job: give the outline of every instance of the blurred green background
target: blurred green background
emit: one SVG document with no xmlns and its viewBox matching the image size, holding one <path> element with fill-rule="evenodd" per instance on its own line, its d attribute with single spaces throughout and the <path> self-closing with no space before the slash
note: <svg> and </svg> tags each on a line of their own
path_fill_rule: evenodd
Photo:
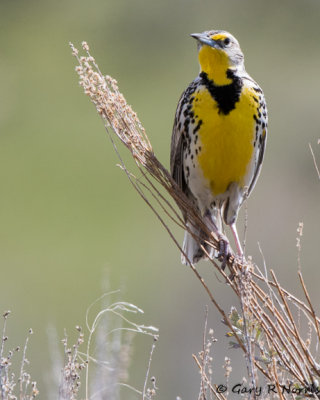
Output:
<svg viewBox="0 0 320 400">
<path fill-rule="evenodd" d="M 262 264 L 257 242 L 261 244 L 268 267 L 273 268 L 284 285 L 298 294 L 296 274 L 297 266 L 296 229 L 300 221 L 304 222 L 301 259 L 305 279 L 315 304 L 320 300 L 318 285 L 320 274 L 317 247 L 319 242 L 320 188 L 308 145 L 310 141 L 320 164 L 319 138 L 320 4 L 318 0 L 259 1 L 255 0 L 93 0 L 36 1 L 0 0 L 0 118 L 1 140 L 0 255 L 1 271 L 0 310 L 13 310 L 9 326 L 10 347 L 22 343 L 30 326 L 34 331 L 28 350 L 33 379 L 38 380 L 43 400 L 47 395 L 46 377 L 51 371 L 46 328 L 52 323 L 62 339 L 64 327 L 71 333 L 76 324 L 84 325 L 86 308 L 103 292 L 102 282 L 107 277 L 110 289 L 124 288 L 121 297 L 143 308 L 146 314 L 138 321 L 160 327 L 160 340 L 154 355 L 151 374 L 156 375 L 160 399 L 196 398 L 199 386 L 199 374 L 190 354 L 201 350 L 205 305 L 208 299 L 189 269 L 180 265 L 180 255 L 155 217 L 130 186 L 125 175 L 116 165 L 118 161 L 99 117 L 79 86 L 68 42 L 80 47 L 81 41 L 86 39 L 102 71 L 118 80 L 120 88 L 137 113 L 145 127 L 158 157 L 168 166 L 171 131 L 176 104 L 181 93 L 198 72 L 196 46 L 189 33 L 215 28 L 229 30 L 238 38 L 246 59 L 246 68 L 263 88 L 267 99 L 270 119 L 268 145 L 262 173 L 248 204 L 247 253 Z M 236 382 L 246 369 L 241 352 L 227 350 L 225 330 L 216 311 L 210 306 L 209 324 L 219 340 L 214 352 L 214 382 L 224 382 L 222 366 L 225 355 L 232 356 L 234 371 L 231 379 Z M 142 387 L 152 340 L 144 338 L 137 341 L 133 357 L 131 384 Z M 236 302 L 223 282 L 218 282 L 208 263 L 201 263 L 198 268 L 209 280 L 217 299 L 227 309 Z M 237 226 L 243 232 L 243 210 Z M 184 234 L 171 225 L 181 241 Z M 123 398 L 137 398 L 125 391 Z M 121 148 L 125 160 L 129 159 L 127 151 Z"/>
</svg>

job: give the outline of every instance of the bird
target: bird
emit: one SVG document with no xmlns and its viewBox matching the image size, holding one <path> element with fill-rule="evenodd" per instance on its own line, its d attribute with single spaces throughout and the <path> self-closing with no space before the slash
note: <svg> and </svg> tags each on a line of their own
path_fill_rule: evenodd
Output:
<svg viewBox="0 0 320 400">
<path fill-rule="evenodd" d="M 243 252 L 236 226 L 239 209 L 254 187 L 261 170 L 266 144 L 268 119 L 266 102 L 262 89 L 245 70 L 244 57 L 237 39 L 225 30 L 210 30 L 190 35 L 197 41 L 198 58 L 200 66 L 200 73 L 189 85 L 180 97 L 175 115 L 171 141 L 170 162 L 171 176 L 175 182 L 196 207 L 208 229 L 218 235 L 219 241 L 218 252 L 208 245 L 209 238 L 184 215 L 186 227 L 182 249 L 181 262 L 188 265 L 213 256 L 223 260 L 222 267 L 224 267 L 230 254 L 230 244 L 224 233 L 224 225 L 229 226 L 234 238 L 238 256 L 243 258 Z"/>
</svg>

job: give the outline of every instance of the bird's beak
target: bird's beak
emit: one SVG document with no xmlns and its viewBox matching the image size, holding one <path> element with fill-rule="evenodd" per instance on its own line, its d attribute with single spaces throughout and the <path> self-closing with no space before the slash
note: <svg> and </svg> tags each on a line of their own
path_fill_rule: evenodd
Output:
<svg viewBox="0 0 320 400">
<path fill-rule="evenodd" d="M 210 38 L 206 35 L 201 33 L 194 33 L 189 35 L 194 38 L 199 42 L 203 44 L 208 45 L 208 46 L 216 48 L 218 45 L 216 41 Z"/>
</svg>

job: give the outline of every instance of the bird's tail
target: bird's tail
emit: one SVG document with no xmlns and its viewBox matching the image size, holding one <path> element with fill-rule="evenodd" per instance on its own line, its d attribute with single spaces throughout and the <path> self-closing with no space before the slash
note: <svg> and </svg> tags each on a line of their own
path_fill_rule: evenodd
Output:
<svg viewBox="0 0 320 400">
<path fill-rule="evenodd" d="M 191 224 L 187 223 L 188 227 L 195 237 L 204 238 L 202 241 L 196 240 L 189 231 L 185 231 L 184 239 L 182 248 L 183 252 L 181 255 L 181 261 L 184 265 L 194 264 L 198 262 L 202 259 L 207 259 L 207 255 L 201 247 L 201 245 L 205 248 L 210 257 L 216 256 L 215 251 L 212 247 L 205 243 L 205 235 L 201 230 L 194 227 Z M 217 227 L 220 233 L 222 228 L 221 225 L 222 225 L 220 213 L 218 213 L 212 217 L 214 222 Z"/>
</svg>

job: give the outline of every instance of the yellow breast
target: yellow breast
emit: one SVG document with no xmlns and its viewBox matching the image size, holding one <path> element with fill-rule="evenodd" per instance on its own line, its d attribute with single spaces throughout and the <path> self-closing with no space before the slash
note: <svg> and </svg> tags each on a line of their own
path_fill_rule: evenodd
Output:
<svg viewBox="0 0 320 400">
<path fill-rule="evenodd" d="M 198 161 L 204 175 L 208 181 L 213 194 L 217 195 L 225 192 L 231 182 L 237 182 L 240 186 L 244 186 L 246 174 L 248 173 L 248 167 L 253 156 L 255 128 L 256 123 L 254 119 L 255 109 L 255 104 L 249 89 L 243 88 L 239 100 L 236 104 L 236 107 L 226 115 L 219 112 L 217 104 L 210 94 L 207 89 L 204 88 L 195 95 L 193 106 L 194 113 L 202 122 L 199 132 L 199 137 L 201 145 L 201 150 L 198 154 Z"/>
</svg>

